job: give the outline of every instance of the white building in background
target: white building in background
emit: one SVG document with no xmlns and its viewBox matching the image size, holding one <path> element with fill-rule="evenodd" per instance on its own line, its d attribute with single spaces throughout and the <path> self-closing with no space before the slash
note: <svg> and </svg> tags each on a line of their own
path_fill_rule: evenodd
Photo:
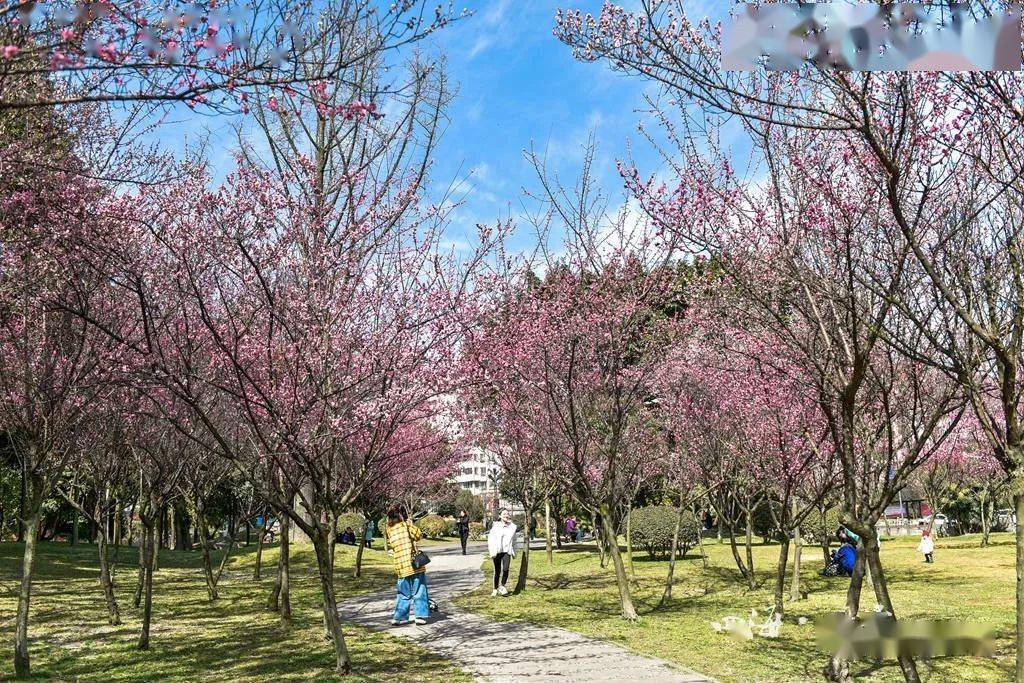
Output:
<svg viewBox="0 0 1024 683">
<path fill-rule="evenodd" d="M 467 458 L 461 461 L 456 468 L 454 479 L 460 488 L 467 490 L 478 496 L 483 500 L 486 512 L 490 514 L 496 508 L 502 505 L 497 484 L 501 473 L 501 468 L 497 458 L 493 452 L 482 448 L 474 447 L 467 450 Z"/>
<path fill-rule="evenodd" d="M 495 483 L 500 474 L 500 466 L 494 453 L 482 448 L 474 447 L 467 450 L 467 459 L 460 462 L 456 470 L 455 479 L 460 488 L 468 490 L 477 495 L 483 496 L 496 491 Z"/>
</svg>

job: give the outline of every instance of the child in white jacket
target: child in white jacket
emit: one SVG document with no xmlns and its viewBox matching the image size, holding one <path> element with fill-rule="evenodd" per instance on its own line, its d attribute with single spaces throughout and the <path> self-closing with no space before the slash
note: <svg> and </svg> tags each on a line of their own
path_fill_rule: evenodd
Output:
<svg viewBox="0 0 1024 683">
<path fill-rule="evenodd" d="M 494 574 L 492 596 L 509 594 L 505 585 L 508 578 L 510 562 L 516 551 L 516 536 L 517 526 L 511 522 L 511 513 L 507 510 L 503 510 L 499 519 L 494 522 L 488 534 L 488 550 L 493 562 Z"/>
<path fill-rule="evenodd" d="M 924 555 L 926 563 L 933 563 L 934 542 L 929 531 L 927 529 L 922 532 L 922 538 L 918 547 L 918 552 L 920 552 Z"/>
</svg>

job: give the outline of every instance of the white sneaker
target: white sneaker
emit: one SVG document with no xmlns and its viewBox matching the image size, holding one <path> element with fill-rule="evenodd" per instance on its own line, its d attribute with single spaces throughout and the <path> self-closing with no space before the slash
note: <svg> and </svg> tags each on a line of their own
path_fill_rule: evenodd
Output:
<svg viewBox="0 0 1024 683">
<path fill-rule="evenodd" d="M 407 621 L 409 620 L 400 620 L 392 619 L 390 623 L 391 623 L 392 626 L 397 626 L 404 625 L 410 622 Z"/>
<path fill-rule="evenodd" d="M 504 596 L 508 595 L 508 591 L 504 585 L 503 585 L 499 587 L 498 591 L 500 595 Z"/>
<path fill-rule="evenodd" d="M 498 591 L 497 589 L 493 589 L 491 595 L 492 597 L 496 597 L 498 595 Z"/>
<path fill-rule="evenodd" d="M 427 619 L 423 618 L 416 618 L 415 620 L 415 624 L 420 625 L 424 625 L 427 623 Z"/>
</svg>

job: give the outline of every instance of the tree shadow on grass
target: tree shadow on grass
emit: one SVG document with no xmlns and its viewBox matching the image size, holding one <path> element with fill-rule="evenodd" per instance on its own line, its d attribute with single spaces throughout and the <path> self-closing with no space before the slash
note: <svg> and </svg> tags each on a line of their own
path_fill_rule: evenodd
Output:
<svg viewBox="0 0 1024 683">
<path fill-rule="evenodd" d="M 278 681 L 343 680 L 333 674 L 333 647 L 324 637 L 316 572 L 308 563 L 313 553 L 303 550 L 293 554 L 292 629 L 283 631 L 278 616 L 265 608 L 267 593 L 276 576 L 276 557 L 265 565 L 263 581 L 251 579 L 253 548 L 235 550 L 219 586 L 221 598 L 211 602 L 207 598 L 199 553 L 163 551 L 160 568 L 154 575 L 154 612 L 151 650 L 143 652 L 135 648 L 141 626 L 141 610 L 130 607 L 138 573 L 135 559 L 124 553 L 115 573 L 115 586 L 124 624 L 110 627 L 98 580 L 96 546 L 70 548 L 41 542 L 37 578 L 34 583 L 30 635 L 34 677 L 45 679 L 137 683 L 145 681 L 195 681 L 199 680 Z M 411 655 L 407 643 L 346 625 L 345 629 L 356 672 L 345 681 L 411 681 L 460 677 L 444 659 L 421 651 Z M 388 585 L 394 580 L 390 568 L 368 556 L 361 579 L 351 578 L 350 556 L 338 565 L 336 583 L 340 599 Z M 0 594 L 0 661 L 11 661 L 16 592 L 5 592 Z M 23 548 L 20 544 L 0 544 L 0 578 L 16 586 Z M 5 665 L 0 671 L 0 677 L 11 674 Z"/>
</svg>

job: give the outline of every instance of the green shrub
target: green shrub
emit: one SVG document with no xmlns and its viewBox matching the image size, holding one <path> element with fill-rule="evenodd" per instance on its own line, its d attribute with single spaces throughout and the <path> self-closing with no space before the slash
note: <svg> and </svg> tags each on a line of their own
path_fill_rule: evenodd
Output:
<svg viewBox="0 0 1024 683">
<path fill-rule="evenodd" d="M 448 524 L 444 518 L 439 515 L 433 514 L 429 514 L 419 520 L 416 525 L 426 538 L 443 538 L 448 530 Z"/>
<path fill-rule="evenodd" d="M 443 518 L 446 526 L 445 535 L 449 537 L 454 537 L 458 536 L 457 525 L 456 527 L 457 520 L 453 517 L 447 516 Z"/>
<path fill-rule="evenodd" d="M 348 527 L 352 528 L 357 538 L 359 538 L 363 528 L 364 518 L 361 514 L 355 513 L 344 513 L 338 516 L 336 529 L 338 533 L 343 532 Z"/>
<path fill-rule="evenodd" d="M 476 521 L 470 523 L 469 527 L 470 535 L 470 539 L 475 541 L 482 540 L 484 536 L 484 524 L 481 522 L 474 522 Z"/>
<path fill-rule="evenodd" d="M 824 511 L 816 510 L 812 511 L 801 525 L 801 533 L 807 541 L 821 544 L 825 538 L 833 536 L 839 525 L 840 508 L 834 507 Z"/>
<path fill-rule="evenodd" d="M 631 510 L 631 532 L 633 544 L 646 550 L 651 558 L 667 558 L 670 553 L 677 519 L 677 510 L 667 506 L 651 506 Z M 677 548 L 680 556 L 684 556 L 688 550 L 697 544 L 700 531 L 700 523 L 690 511 L 684 511 L 681 521 Z"/>
<path fill-rule="evenodd" d="M 454 512 L 457 517 L 460 510 L 465 510 L 471 521 L 482 521 L 484 516 L 484 506 L 481 497 L 472 493 L 471 491 L 463 489 L 458 492 L 454 504 Z"/>
</svg>

